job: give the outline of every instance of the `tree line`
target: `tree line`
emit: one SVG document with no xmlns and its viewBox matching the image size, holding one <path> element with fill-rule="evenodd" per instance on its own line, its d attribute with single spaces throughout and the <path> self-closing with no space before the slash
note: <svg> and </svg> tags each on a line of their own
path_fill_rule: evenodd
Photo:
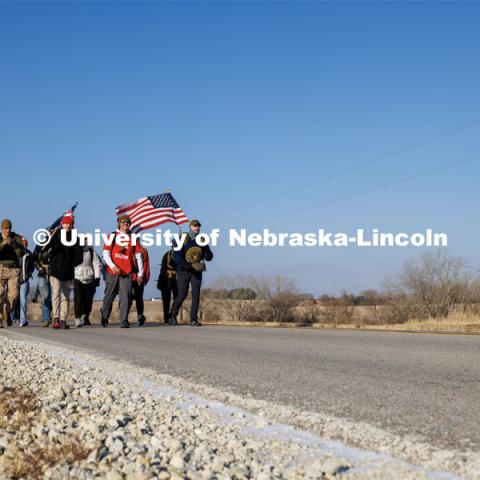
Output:
<svg viewBox="0 0 480 480">
<path fill-rule="evenodd" d="M 202 314 L 210 319 L 227 320 L 234 322 L 293 322 L 306 324 L 319 323 L 351 323 L 388 324 L 403 323 L 413 320 L 441 319 L 446 318 L 457 312 L 475 315 L 480 312 L 480 277 L 465 259 L 451 255 L 445 250 L 437 250 L 432 252 L 427 252 L 407 260 L 398 274 L 386 277 L 380 289 L 367 289 L 357 294 L 349 293 L 344 291 L 337 295 L 322 294 L 317 297 L 301 291 L 293 280 L 284 276 L 235 275 L 221 277 L 204 290 Z"/>
</svg>

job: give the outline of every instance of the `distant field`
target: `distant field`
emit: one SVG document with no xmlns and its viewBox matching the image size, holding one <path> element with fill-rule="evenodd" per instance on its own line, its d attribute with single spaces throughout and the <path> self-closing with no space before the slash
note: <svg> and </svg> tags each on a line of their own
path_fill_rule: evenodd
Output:
<svg viewBox="0 0 480 480">
<path fill-rule="evenodd" d="M 371 307 L 360 306 L 351 308 L 355 313 L 355 322 L 316 322 L 312 323 L 302 322 L 284 322 L 280 323 L 272 322 L 266 317 L 264 321 L 246 322 L 232 321 L 221 305 L 226 301 L 218 301 L 214 306 L 207 301 L 203 311 L 201 309 L 202 322 L 215 325 L 244 325 L 270 327 L 296 328 L 301 327 L 346 329 L 354 329 L 400 331 L 418 331 L 460 333 L 480 334 L 480 315 L 475 314 L 455 313 L 444 319 L 415 321 L 411 321 L 400 324 L 370 324 L 366 321 Z M 156 322 L 163 323 L 163 309 L 161 301 L 145 301 L 145 314 L 148 322 Z M 29 304 L 29 316 L 31 320 L 40 320 L 40 306 L 36 304 Z M 92 322 L 99 323 L 100 317 L 99 311 L 101 306 L 101 301 L 95 301 L 91 318 Z M 180 323 L 187 323 L 189 319 L 188 304 L 182 310 L 179 319 Z M 117 321 L 119 312 L 118 302 L 114 302 L 111 318 L 112 323 Z M 132 306 L 130 317 L 131 323 L 136 321 L 136 308 Z M 73 313 L 71 309 L 69 319 L 73 321 Z M 316 308 L 321 310 L 326 307 L 318 306 Z"/>
</svg>

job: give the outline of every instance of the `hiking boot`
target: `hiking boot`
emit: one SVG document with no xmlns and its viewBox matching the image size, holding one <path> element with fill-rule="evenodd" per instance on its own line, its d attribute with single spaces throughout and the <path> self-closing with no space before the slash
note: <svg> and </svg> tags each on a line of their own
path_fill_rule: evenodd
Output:
<svg viewBox="0 0 480 480">
<path fill-rule="evenodd" d="M 140 327 L 144 325 L 146 320 L 146 317 L 143 315 L 141 315 L 138 320 L 138 326 L 140 326 Z"/>
<path fill-rule="evenodd" d="M 42 322 L 42 327 L 44 328 L 48 328 L 50 325 L 50 321 L 46 321 L 48 322 Z"/>
<path fill-rule="evenodd" d="M 60 323 L 58 319 L 54 319 L 53 323 L 52 324 L 52 328 L 55 329 L 60 329 L 61 327 Z"/>
<path fill-rule="evenodd" d="M 130 328 L 130 323 L 126 322 L 124 324 L 123 322 L 120 326 L 120 328 Z"/>
<path fill-rule="evenodd" d="M 108 327 L 108 320 L 103 318 L 101 318 L 101 326 L 104 328 Z"/>
<path fill-rule="evenodd" d="M 89 319 L 89 316 L 88 315 L 86 316 L 85 317 L 83 324 L 85 326 L 91 326 L 91 323 Z"/>
<path fill-rule="evenodd" d="M 202 325 L 198 320 L 196 321 L 191 322 L 191 326 L 198 327 L 202 326 Z"/>
<path fill-rule="evenodd" d="M 62 320 L 60 322 L 60 328 L 65 330 L 70 328 L 66 321 Z"/>
</svg>

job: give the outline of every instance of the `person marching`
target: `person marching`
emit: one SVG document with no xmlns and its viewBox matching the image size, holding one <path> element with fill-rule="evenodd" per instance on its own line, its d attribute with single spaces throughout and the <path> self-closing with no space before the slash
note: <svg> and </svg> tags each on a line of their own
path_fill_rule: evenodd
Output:
<svg viewBox="0 0 480 480">
<path fill-rule="evenodd" d="M 191 326 L 202 326 L 198 319 L 198 312 L 200 300 L 200 295 L 202 279 L 202 273 L 205 269 L 205 265 L 204 261 L 210 261 L 214 258 L 209 245 L 203 246 L 198 245 L 197 240 L 201 227 L 201 223 L 197 220 L 191 220 L 189 223 L 190 231 L 187 235 L 181 249 L 173 252 L 173 259 L 177 267 L 177 275 L 178 295 L 173 304 L 172 312 L 171 325 L 177 325 L 177 317 L 181 307 L 188 294 L 189 286 L 191 283 L 192 291 L 192 302 L 190 310 L 190 322 Z"/>
<path fill-rule="evenodd" d="M 42 327 L 49 327 L 51 323 L 52 306 L 51 299 L 51 291 L 49 279 L 49 275 L 51 255 L 51 245 L 48 244 L 44 246 L 37 245 L 33 252 L 34 265 L 37 270 L 37 284 L 33 296 L 34 301 L 40 300 L 41 304 L 42 320 Z M 50 230 L 47 226 L 46 230 L 51 234 L 53 234 L 54 230 Z"/>
<path fill-rule="evenodd" d="M 74 284 L 74 268 L 83 261 L 82 249 L 77 239 L 76 243 L 71 246 L 64 245 L 61 239 L 61 230 L 65 231 L 65 238 L 69 243 L 72 237 L 72 230 L 74 226 L 74 218 L 72 213 L 66 213 L 61 220 L 61 227 L 54 230 L 54 232 L 49 243 L 51 247 L 50 272 L 50 282 L 52 302 L 52 309 L 53 321 L 52 328 L 57 329 L 69 329 L 67 322 L 67 317 L 70 304 L 70 299 Z"/>
<path fill-rule="evenodd" d="M 34 271 L 33 254 L 28 248 L 28 240 L 22 236 L 22 243 L 25 249 L 25 252 L 21 259 L 20 274 L 20 299 L 19 304 L 16 310 L 16 319 L 19 320 L 19 326 L 22 327 L 28 326 L 28 307 L 27 298 L 30 290 L 29 281 Z"/>
<path fill-rule="evenodd" d="M 97 288 L 101 285 L 100 284 L 101 278 L 104 278 L 105 274 L 105 265 L 102 258 L 94 251 L 97 261 L 98 259 L 100 272 L 100 277 L 96 277 L 95 273 L 95 280 L 92 287 L 89 291 L 90 296 L 87 300 L 91 306 L 90 310 L 85 315 L 83 322 L 83 326 L 91 326 L 90 317 L 91 311 L 93 307 L 93 303 Z"/>
<path fill-rule="evenodd" d="M 137 315 L 138 325 L 143 326 L 146 320 L 144 313 L 144 298 L 143 300 L 144 289 L 149 280 L 150 276 L 150 268 L 149 257 L 147 249 L 141 246 L 141 254 L 143 262 L 143 281 L 141 282 L 138 281 L 138 268 L 136 267 L 132 277 L 132 281 L 133 295 L 135 300 Z"/>
<path fill-rule="evenodd" d="M 132 289 L 132 278 L 135 268 L 135 259 L 138 268 L 137 283 L 139 284 L 143 282 L 143 264 L 140 245 L 137 241 L 133 246 L 130 231 L 131 220 L 127 215 L 123 215 L 118 218 L 118 229 L 112 235 L 110 244 L 105 243 L 103 251 L 103 257 L 107 267 L 105 281 L 105 289 L 103 303 L 101 310 L 101 321 L 102 327 L 107 327 L 109 317 L 111 313 L 113 302 L 117 294 L 119 295 L 120 311 L 120 320 L 122 328 L 129 328 L 128 315 L 131 303 Z"/>
<path fill-rule="evenodd" d="M 157 282 L 157 288 L 161 293 L 164 316 L 164 323 L 168 325 L 171 321 L 171 312 L 170 308 L 172 296 L 173 296 L 173 303 L 178 295 L 178 290 L 176 278 L 176 266 L 172 256 L 173 249 L 168 250 L 162 258 L 161 268 Z"/>
<path fill-rule="evenodd" d="M 92 309 L 93 299 L 96 288 L 100 284 L 101 266 L 101 261 L 91 245 L 86 245 L 82 247 L 82 263 L 75 267 L 74 290 L 75 328 L 78 328 L 84 325 L 90 325 L 89 316 Z"/>
<path fill-rule="evenodd" d="M 20 276 L 21 271 L 20 266 L 20 261 L 25 252 L 21 237 L 12 231 L 12 224 L 10 220 L 5 219 L 1 223 L 0 246 L 0 328 L 3 328 L 3 319 L 5 319 L 7 326 L 11 326 L 11 312 L 15 310 L 16 305 L 19 300 Z"/>
</svg>

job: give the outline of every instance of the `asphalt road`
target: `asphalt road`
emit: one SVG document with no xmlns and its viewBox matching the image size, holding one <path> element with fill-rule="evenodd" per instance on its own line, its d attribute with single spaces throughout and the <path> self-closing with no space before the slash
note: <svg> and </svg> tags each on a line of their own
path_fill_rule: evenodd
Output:
<svg viewBox="0 0 480 480">
<path fill-rule="evenodd" d="M 200 383 L 260 399 L 294 406 L 311 411 L 331 414 L 356 421 L 364 421 L 401 435 L 409 433 L 421 434 L 433 446 L 460 449 L 480 449 L 480 337 L 442 335 L 313 330 L 309 329 L 280 329 L 212 326 L 197 328 L 187 326 L 167 327 L 154 325 L 126 330 L 113 326 L 107 329 L 91 327 L 67 331 L 55 331 L 34 325 L 23 329 L 13 327 L 16 333 L 54 341 L 85 349 Z"/>
</svg>

